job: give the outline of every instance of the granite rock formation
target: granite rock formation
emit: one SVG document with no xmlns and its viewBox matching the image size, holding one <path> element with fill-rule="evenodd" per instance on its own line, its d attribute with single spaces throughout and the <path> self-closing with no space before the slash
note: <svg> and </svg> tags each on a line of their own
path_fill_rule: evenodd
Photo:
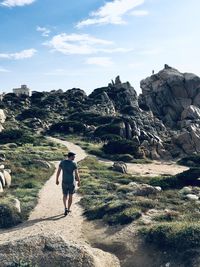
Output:
<svg viewBox="0 0 200 267">
<path fill-rule="evenodd" d="M 68 134 L 77 133 L 91 139 L 107 141 L 119 139 L 124 139 L 131 140 L 134 145 L 133 153 L 129 153 L 136 158 L 166 159 L 180 157 L 186 154 L 196 153 L 200 152 L 200 78 L 194 74 L 186 73 L 181 73 L 177 70 L 165 64 L 164 69 L 157 73 L 141 81 L 142 94 L 138 96 L 134 88 L 128 82 L 122 83 L 119 76 L 105 87 L 95 89 L 88 97 L 83 90 L 76 88 L 65 91 L 60 90 L 48 92 L 34 92 L 31 97 L 23 96 L 17 97 L 12 94 L 6 94 L 0 104 L 5 107 L 8 121 L 12 124 L 22 129 L 27 127 L 36 132 L 47 132 L 52 130 Z"/>
<path fill-rule="evenodd" d="M 104 267 L 108 266 L 112 267 L 116 267 L 120 266 L 118 259 L 115 256 L 98 249 L 92 248 L 86 245 L 82 245 L 68 242 L 60 237 L 54 236 L 47 236 L 38 235 L 1 244 L 0 245 L 0 267 L 7 266 L 18 266 L 18 264 L 29 264 L 33 266 L 53 267 L 58 266 L 62 267 L 66 266 L 71 267 Z"/>
</svg>

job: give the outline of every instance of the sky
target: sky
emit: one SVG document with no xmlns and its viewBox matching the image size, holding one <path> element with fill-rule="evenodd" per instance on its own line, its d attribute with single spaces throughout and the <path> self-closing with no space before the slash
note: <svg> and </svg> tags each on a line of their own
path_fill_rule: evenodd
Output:
<svg viewBox="0 0 200 267">
<path fill-rule="evenodd" d="M 74 0 L 0 0 L 0 92 L 11 92 L 13 88 L 20 87 L 21 84 L 27 84 L 30 89 L 40 91 L 47 91 L 59 89 L 67 90 L 74 87 L 83 89 L 88 94 L 96 88 L 105 86 L 119 74 L 123 82 L 129 81 L 140 94 L 140 81 L 151 75 L 153 69 L 155 73 L 162 69 L 165 63 L 183 72 L 191 72 L 200 76 L 200 36 L 199 32 L 200 26 L 200 18 L 199 14 L 200 0 Z"/>
</svg>

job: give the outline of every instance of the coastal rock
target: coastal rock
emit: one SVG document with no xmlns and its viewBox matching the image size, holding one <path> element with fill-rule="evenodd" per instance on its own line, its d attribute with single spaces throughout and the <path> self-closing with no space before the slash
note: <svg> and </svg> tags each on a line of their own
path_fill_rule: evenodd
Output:
<svg viewBox="0 0 200 267">
<path fill-rule="evenodd" d="M 15 240 L 17 241 L 7 242 L 0 245 L 0 267 L 13 265 L 19 263 L 19 258 L 23 262 L 28 262 L 35 266 L 52 267 L 58 266 L 63 267 L 67 266 L 70 267 L 81 267 L 85 266 L 90 267 L 119 267 L 120 265 L 118 259 L 114 256 L 108 253 L 102 251 L 98 249 L 91 248 L 86 245 L 81 245 L 73 243 L 66 241 L 60 237 L 54 236 L 46 236 L 38 235 L 23 239 Z"/>
</svg>

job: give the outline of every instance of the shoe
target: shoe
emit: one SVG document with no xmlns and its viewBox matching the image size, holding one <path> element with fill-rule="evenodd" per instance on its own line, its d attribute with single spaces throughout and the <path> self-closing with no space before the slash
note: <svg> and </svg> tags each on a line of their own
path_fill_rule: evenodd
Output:
<svg viewBox="0 0 200 267">
<path fill-rule="evenodd" d="M 68 212 L 68 211 L 67 207 L 64 212 L 64 216 L 67 216 Z"/>
</svg>

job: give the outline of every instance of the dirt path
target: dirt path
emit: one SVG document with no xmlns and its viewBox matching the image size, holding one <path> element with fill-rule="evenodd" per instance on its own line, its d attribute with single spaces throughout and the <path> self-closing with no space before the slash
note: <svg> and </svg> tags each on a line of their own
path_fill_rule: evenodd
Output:
<svg viewBox="0 0 200 267">
<path fill-rule="evenodd" d="M 65 217 L 63 215 L 64 210 L 63 209 L 62 196 L 61 185 L 57 186 L 55 184 L 55 172 L 44 186 L 39 195 L 39 201 L 36 207 L 31 214 L 28 221 L 10 230 L 0 232 L 0 243 L 7 241 L 13 240 L 38 234 L 55 234 L 61 236 L 67 240 L 78 243 L 88 243 L 84 236 L 83 230 L 84 218 L 82 215 L 83 211 L 81 207 L 78 203 L 80 199 L 79 195 L 75 193 L 74 202 L 72 208 L 72 213 L 71 213 Z M 54 138 L 50 138 L 55 142 L 60 143 L 64 145 L 70 150 L 71 150 L 77 154 L 76 161 L 80 161 L 86 157 L 86 153 L 78 146 L 66 141 L 62 141 Z M 56 168 L 58 165 L 58 161 L 55 164 Z"/>
<path fill-rule="evenodd" d="M 165 175 L 175 175 L 189 169 L 188 167 L 178 165 L 174 162 L 170 161 L 169 162 L 161 161 L 154 161 L 151 163 L 136 164 L 134 163 L 127 163 L 127 170 L 129 174 L 135 175 L 152 177 L 156 176 Z M 109 166 L 112 166 L 114 162 L 113 161 L 100 159 L 100 163 L 101 162 Z"/>
</svg>

